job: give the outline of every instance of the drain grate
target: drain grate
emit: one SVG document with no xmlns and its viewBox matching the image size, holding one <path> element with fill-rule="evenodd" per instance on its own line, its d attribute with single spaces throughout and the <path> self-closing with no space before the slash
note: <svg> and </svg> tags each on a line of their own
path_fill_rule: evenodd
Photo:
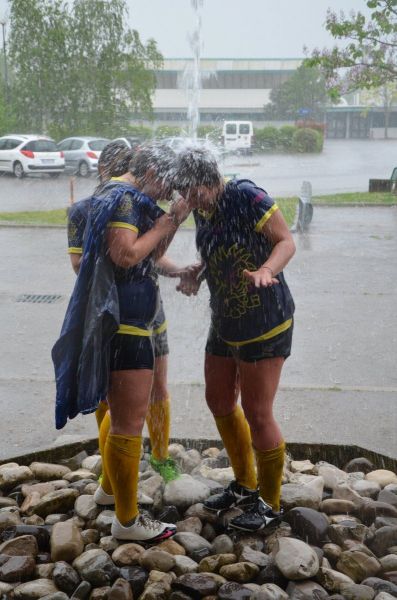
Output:
<svg viewBox="0 0 397 600">
<path fill-rule="evenodd" d="M 22 294 L 16 297 L 16 302 L 33 303 L 41 303 L 52 304 L 57 302 L 61 300 L 63 296 L 54 294 L 50 295 L 32 294 Z"/>
</svg>

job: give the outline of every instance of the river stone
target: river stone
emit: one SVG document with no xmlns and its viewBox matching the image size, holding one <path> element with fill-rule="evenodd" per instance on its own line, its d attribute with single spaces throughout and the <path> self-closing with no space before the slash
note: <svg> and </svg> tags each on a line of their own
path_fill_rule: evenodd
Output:
<svg viewBox="0 0 397 600">
<path fill-rule="evenodd" d="M 354 513 L 356 508 L 353 502 L 346 500 L 329 498 L 324 500 L 320 503 L 319 510 L 329 515 L 340 514 L 345 514 L 349 515 Z"/>
<path fill-rule="evenodd" d="M 77 482 L 81 480 L 87 479 L 88 480 L 97 480 L 97 476 L 92 472 L 86 469 L 81 468 L 74 471 L 71 471 L 64 475 L 64 479 L 70 483 Z"/>
<path fill-rule="evenodd" d="M 328 520 L 326 516 L 310 508 L 300 507 L 296 507 L 283 516 L 283 520 L 290 524 L 294 535 L 301 538 L 311 545 L 322 545 L 327 538 Z"/>
<path fill-rule="evenodd" d="M 87 581 L 82 581 L 73 593 L 71 597 L 73 599 L 85 600 L 89 595 L 91 591 L 92 587 L 90 583 Z"/>
<path fill-rule="evenodd" d="M 58 591 L 53 581 L 49 579 L 38 579 L 25 583 L 21 584 L 14 589 L 14 598 L 17 600 L 30 600 L 43 598 L 47 595 L 55 593 Z"/>
<path fill-rule="evenodd" d="M 127 543 L 118 546 L 112 553 L 112 559 L 115 564 L 119 567 L 129 566 L 134 565 L 138 565 L 140 557 L 144 552 L 144 548 L 138 544 L 134 543 Z"/>
<path fill-rule="evenodd" d="M 317 477 L 307 484 L 285 484 L 281 486 L 281 502 L 285 511 L 289 510 L 296 507 L 304 507 L 318 509 L 318 508 L 322 499 L 323 488 L 324 486 L 322 477 Z"/>
<path fill-rule="evenodd" d="M 0 490 L 7 491 L 26 481 L 30 480 L 34 478 L 32 471 L 26 466 L 12 466 L 8 467 L 4 464 L 0 469 Z"/>
<path fill-rule="evenodd" d="M 70 596 L 78 586 L 80 582 L 80 578 L 76 570 L 70 565 L 64 561 L 60 561 L 55 563 L 53 572 L 52 577 L 58 589 L 64 592 Z"/>
<path fill-rule="evenodd" d="M 347 472 L 343 471 L 335 466 L 328 463 L 323 463 L 323 462 L 316 465 L 317 474 L 323 478 L 324 482 L 324 486 L 329 489 L 333 490 L 339 485 L 347 481 Z"/>
<path fill-rule="evenodd" d="M 47 527 L 31 525 L 23 523 L 8 528 L 7 530 L 3 531 L 0 537 L 4 541 L 17 538 L 18 537 L 26 535 L 30 535 L 36 538 L 37 544 L 40 551 L 46 552 L 50 550 L 50 533 Z"/>
<path fill-rule="evenodd" d="M 278 539 L 273 550 L 274 559 L 276 565 L 284 576 L 288 579 L 296 580 L 307 579 L 316 575 L 319 569 L 319 561 L 316 552 L 307 544 L 300 540 L 285 537 Z"/>
<path fill-rule="evenodd" d="M 82 460 L 81 464 L 81 468 L 85 469 L 95 474 L 99 477 L 102 471 L 102 459 L 99 453 L 94 455 L 88 456 Z"/>
<path fill-rule="evenodd" d="M 324 553 L 324 555 L 332 564 L 336 563 L 340 556 L 342 552 L 342 550 L 340 546 L 336 544 L 332 543 L 328 543 L 323 545 L 322 549 Z"/>
<path fill-rule="evenodd" d="M 179 576 L 188 573 L 193 573 L 198 571 L 198 564 L 190 558 L 184 555 L 175 555 L 174 557 L 175 561 L 175 565 L 173 569 L 177 576 Z"/>
<path fill-rule="evenodd" d="M 390 484 L 397 484 L 397 476 L 393 471 L 382 469 L 378 469 L 380 470 L 375 470 L 367 473 L 366 478 L 368 480 L 377 482 L 380 486 L 382 488 Z"/>
<path fill-rule="evenodd" d="M 78 572 L 81 578 L 87 581 L 95 587 L 99 587 L 107 585 L 112 582 L 118 577 L 119 571 L 106 552 L 100 549 L 94 549 L 86 551 L 73 561 L 72 565 Z"/>
<path fill-rule="evenodd" d="M 291 461 L 290 468 L 293 473 L 298 472 L 298 473 L 302 473 L 313 474 L 315 466 L 310 460 L 294 461 L 295 460 Z"/>
<path fill-rule="evenodd" d="M 21 519 L 19 513 L 17 512 L 10 511 L 6 511 L 2 513 L 0 513 L 0 537 L 3 530 L 10 528 L 21 523 Z"/>
<path fill-rule="evenodd" d="M 245 562 L 249 562 L 258 566 L 262 568 L 267 565 L 270 559 L 268 555 L 260 551 L 254 549 L 247 545 L 245 545 L 239 555 L 239 561 Z"/>
<path fill-rule="evenodd" d="M 214 525 L 218 525 L 218 517 L 216 512 L 208 510 L 204 507 L 203 503 L 196 503 L 189 507 L 185 512 L 184 518 L 193 516 L 198 517 L 203 522 L 208 522 Z"/>
<path fill-rule="evenodd" d="M 292 600 L 322 600 L 330 597 L 322 586 L 317 583 L 313 581 L 304 581 L 302 582 L 290 582 L 287 587 L 286 592 L 286 598 L 290 598 Z"/>
<path fill-rule="evenodd" d="M 195 449 L 189 449 L 178 458 L 178 463 L 183 473 L 191 473 L 195 468 L 201 464 L 202 459 L 200 453 Z"/>
<path fill-rule="evenodd" d="M 92 520 L 96 518 L 100 510 L 98 506 L 94 500 L 92 495 L 83 495 L 78 496 L 74 506 L 75 514 L 85 520 Z"/>
<path fill-rule="evenodd" d="M 397 493 L 391 491 L 386 488 L 383 488 L 379 493 L 377 500 L 381 502 L 384 502 L 391 505 L 396 508 L 397 508 Z"/>
<path fill-rule="evenodd" d="M 219 581 L 210 574 L 206 573 L 187 573 L 177 578 L 172 584 L 172 588 L 179 590 L 181 590 L 193 598 L 197 598 L 198 599 L 204 596 L 215 595 L 217 592 L 220 585 Z"/>
<path fill-rule="evenodd" d="M 63 592 L 58 591 L 53 593 L 52 593 L 43 597 L 41 600 L 68 600 L 68 595 Z"/>
<path fill-rule="evenodd" d="M 394 600 L 394 596 L 391 595 L 391 594 L 382 591 L 375 596 L 375 600 Z"/>
<path fill-rule="evenodd" d="M 235 476 L 232 467 L 220 468 L 211 468 L 203 464 L 198 470 L 198 472 L 202 477 L 214 480 L 223 487 L 228 486 L 235 478 Z"/>
<path fill-rule="evenodd" d="M 352 550 L 354 551 L 347 551 L 342 553 L 337 563 L 337 570 L 351 577 L 355 583 L 359 583 L 365 579 L 376 575 L 380 571 L 381 566 L 377 559 L 361 552 Z"/>
<path fill-rule="evenodd" d="M 14 498 L 6 497 L 0 497 L 0 509 L 10 507 L 16 507 L 19 505 L 18 504 Z"/>
<path fill-rule="evenodd" d="M 363 497 L 373 498 L 373 499 L 377 497 L 381 489 L 380 485 L 376 481 L 366 480 L 361 480 L 351 483 L 352 489 L 359 493 Z"/>
<path fill-rule="evenodd" d="M 252 591 L 248 588 L 236 582 L 227 582 L 219 588 L 217 598 L 220 600 L 247 600 L 253 597 Z"/>
<path fill-rule="evenodd" d="M 139 562 L 141 566 L 149 571 L 155 570 L 160 571 L 166 573 L 172 570 L 175 565 L 175 560 L 173 555 L 167 552 L 155 548 L 144 551 L 139 558 Z"/>
<path fill-rule="evenodd" d="M 397 526 L 387 526 L 379 529 L 375 532 L 373 537 L 367 540 L 367 544 L 370 549 L 374 552 L 376 556 L 380 557 L 384 556 L 389 553 L 387 549 L 397 544 Z"/>
<path fill-rule="evenodd" d="M 35 557 L 38 553 L 38 546 L 37 541 L 35 537 L 31 535 L 24 535 L 9 540 L 4 542 L 0 546 L 0 555 L 3 554 L 11 556 L 31 556 Z"/>
<path fill-rule="evenodd" d="M 340 590 L 346 600 L 372 600 L 375 596 L 376 592 L 371 587 L 363 585 L 353 584 L 341 584 Z"/>
<path fill-rule="evenodd" d="M 220 568 L 226 565 L 229 565 L 237 562 L 237 558 L 235 554 L 219 554 L 209 556 L 201 560 L 199 564 L 199 572 L 209 572 L 214 573 L 219 572 Z"/>
<path fill-rule="evenodd" d="M 146 570 L 139 566 L 129 566 L 120 568 L 120 577 L 126 580 L 130 584 L 133 594 L 133 598 L 139 598 L 144 589 L 144 587 L 148 579 L 148 574 Z"/>
<path fill-rule="evenodd" d="M 183 510 L 195 504 L 200 503 L 207 499 L 210 495 L 210 491 L 208 487 L 187 474 L 182 474 L 179 478 L 166 484 L 164 494 L 164 502 L 167 504 L 171 504 Z"/>
<path fill-rule="evenodd" d="M 374 465 L 370 461 L 364 457 L 359 457 L 349 461 L 345 466 L 344 470 L 348 472 L 348 473 L 357 471 L 361 472 L 368 473 L 374 469 Z"/>
<path fill-rule="evenodd" d="M 357 541 L 361 543 L 364 539 L 367 531 L 367 528 L 362 524 L 353 521 L 347 520 L 341 523 L 328 526 L 328 535 L 331 541 L 339 546 L 343 547 L 345 540 L 352 540 Z"/>
<path fill-rule="evenodd" d="M 363 504 L 364 500 L 356 491 L 351 488 L 351 486 L 346 483 L 343 483 L 336 486 L 333 491 L 332 496 L 335 499 L 349 500 L 358 508 Z"/>
<path fill-rule="evenodd" d="M 29 467 L 33 474 L 35 479 L 46 482 L 52 480 L 63 479 L 65 474 L 71 471 L 69 468 L 65 466 L 56 464 L 39 462 L 32 462 Z"/>
<path fill-rule="evenodd" d="M 56 513 L 66 513 L 74 507 L 75 500 L 79 494 L 77 490 L 66 488 L 64 489 L 56 490 L 43 496 L 34 508 L 34 513 L 42 517 L 46 517 L 48 515 Z"/>
<path fill-rule="evenodd" d="M 31 556 L 11 556 L 4 564 L 0 566 L 0 581 L 7 582 L 20 582 L 28 580 L 34 573 L 36 565 L 34 558 Z"/>
<path fill-rule="evenodd" d="M 339 592 L 341 584 L 354 584 L 354 581 L 348 576 L 335 570 L 329 568 L 325 566 L 321 566 L 317 574 L 316 578 L 323 587 L 329 592 Z"/>
<path fill-rule="evenodd" d="M 201 520 L 197 517 L 188 517 L 182 521 L 178 521 L 176 524 L 178 532 L 191 532 L 200 535 L 202 531 L 203 526 Z"/>
<path fill-rule="evenodd" d="M 364 580 L 362 584 L 373 588 L 377 592 L 386 592 L 390 594 L 397 599 L 397 585 L 377 577 L 371 577 Z"/>
<path fill-rule="evenodd" d="M 168 446 L 168 452 L 169 456 L 175 460 L 176 460 L 181 457 L 185 452 L 185 447 L 181 444 L 177 443 L 173 443 Z"/>
<path fill-rule="evenodd" d="M 133 596 L 131 588 L 128 582 L 122 578 L 118 578 L 114 583 L 111 589 L 106 596 L 107 600 L 133 600 Z"/>
<path fill-rule="evenodd" d="M 84 549 L 84 542 L 79 528 L 71 521 L 67 521 L 57 523 L 53 526 L 51 534 L 51 557 L 54 562 L 59 561 L 67 561 L 71 562 L 76 558 L 81 555 Z"/>
<path fill-rule="evenodd" d="M 191 556 L 193 552 L 198 551 L 204 548 L 211 552 L 212 547 L 210 543 L 202 537 L 196 534 L 187 532 L 176 533 L 173 539 L 178 543 L 182 545 L 185 549 L 187 554 Z"/>
<path fill-rule="evenodd" d="M 234 545 L 230 537 L 225 534 L 221 534 L 216 537 L 212 542 L 212 552 L 215 554 L 226 554 L 233 553 Z"/>
<path fill-rule="evenodd" d="M 384 572 L 391 571 L 397 571 L 397 554 L 389 554 L 379 559 L 379 561 Z"/>
<path fill-rule="evenodd" d="M 186 555 L 186 551 L 185 551 L 184 547 L 179 544 L 173 539 L 170 538 L 162 542 L 155 547 L 159 550 L 162 550 L 169 553 L 174 556 L 179 555 Z"/>
<path fill-rule="evenodd" d="M 225 577 L 225 579 L 235 581 L 240 583 L 244 583 L 248 582 L 254 578 L 258 574 L 260 570 L 258 566 L 248 562 L 238 562 L 238 563 L 226 565 L 220 568 L 219 574 L 223 577 Z"/>
<path fill-rule="evenodd" d="M 100 532 L 105 535 L 110 535 L 111 531 L 111 527 L 115 513 L 114 511 L 110 510 L 103 510 L 98 516 L 95 521 L 95 525 Z"/>
</svg>

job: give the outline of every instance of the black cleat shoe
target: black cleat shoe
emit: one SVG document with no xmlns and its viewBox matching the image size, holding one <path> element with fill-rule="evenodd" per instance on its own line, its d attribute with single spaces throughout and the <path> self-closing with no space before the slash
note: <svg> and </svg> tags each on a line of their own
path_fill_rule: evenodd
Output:
<svg viewBox="0 0 397 600">
<path fill-rule="evenodd" d="M 232 519 L 229 524 L 230 527 L 236 529 L 249 532 L 255 532 L 270 526 L 274 526 L 280 522 L 282 515 L 282 511 L 278 512 L 273 511 L 270 505 L 269 505 L 259 496 L 254 505 L 247 509 L 245 513 Z"/>
<path fill-rule="evenodd" d="M 222 493 L 211 496 L 204 503 L 204 507 L 212 511 L 219 512 L 235 507 L 238 507 L 243 509 L 250 508 L 257 502 L 260 493 L 256 490 L 250 490 L 240 485 L 236 481 L 232 481 L 229 485 Z"/>
</svg>

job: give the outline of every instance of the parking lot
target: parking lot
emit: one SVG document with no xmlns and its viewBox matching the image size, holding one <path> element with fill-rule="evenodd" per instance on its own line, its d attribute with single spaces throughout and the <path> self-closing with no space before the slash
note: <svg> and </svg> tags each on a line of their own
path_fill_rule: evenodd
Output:
<svg viewBox="0 0 397 600">
<path fill-rule="evenodd" d="M 224 173 L 236 174 L 241 177 L 250 178 L 262 186 L 273 196 L 290 196 L 298 194 L 303 180 L 311 181 L 314 194 L 327 194 L 345 192 L 368 191 L 368 178 L 387 178 L 397 164 L 396 141 L 390 140 L 358 140 L 326 140 L 322 154 L 302 154 L 298 155 L 278 154 L 253 155 L 249 157 L 237 156 L 229 156 L 221 163 Z M 65 207 L 70 203 L 72 185 L 76 200 L 91 194 L 96 185 L 96 178 L 92 176 L 87 178 L 77 177 L 70 171 L 55 180 L 45 176 L 30 176 L 18 181 L 10 174 L 0 174 L 0 211 L 10 211 L 47 210 Z"/>
</svg>

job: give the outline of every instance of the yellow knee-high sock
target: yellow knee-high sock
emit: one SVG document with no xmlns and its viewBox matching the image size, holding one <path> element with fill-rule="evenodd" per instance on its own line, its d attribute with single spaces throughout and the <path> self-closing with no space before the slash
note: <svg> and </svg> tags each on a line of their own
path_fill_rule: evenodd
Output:
<svg viewBox="0 0 397 600">
<path fill-rule="evenodd" d="M 250 429 L 242 408 L 238 405 L 231 414 L 220 417 L 215 416 L 215 421 L 231 463 L 237 482 L 244 487 L 251 489 L 256 489 L 257 485 L 257 480 L 255 470 L 255 463 L 252 445 Z"/>
<path fill-rule="evenodd" d="M 105 446 L 107 438 L 109 433 L 110 427 L 110 414 L 108 410 L 105 414 L 102 419 L 99 431 L 99 446 L 100 452 L 102 459 L 102 473 L 101 486 L 104 491 L 108 494 L 113 494 L 111 482 L 108 475 L 108 471 L 106 467 L 105 454 Z"/>
<path fill-rule="evenodd" d="M 168 456 L 168 449 L 170 430 L 170 401 L 168 396 L 167 399 L 162 401 L 152 402 L 150 403 L 146 419 L 151 443 L 152 456 L 157 460 L 165 460 Z"/>
<path fill-rule="evenodd" d="M 255 449 L 257 465 L 259 489 L 261 497 L 276 511 L 280 511 L 280 502 L 281 486 L 283 470 L 285 450 L 285 444 L 283 440 L 280 445 L 273 449 L 262 451 Z"/>
<path fill-rule="evenodd" d="M 99 430 L 103 419 L 105 416 L 109 408 L 109 407 L 107 403 L 108 402 L 102 401 L 98 404 L 98 406 L 95 412 L 96 421 L 97 421 L 98 430 Z"/>
<path fill-rule="evenodd" d="M 105 462 L 108 475 L 110 479 L 115 499 L 115 507 L 116 515 L 120 523 L 124 525 L 136 517 L 138 513 L 137 493 L 138 487 L 138 482 L 139 464 L 141 452 L 142 437 L 111 434 L 108 434 L 105 446 Z"/>
</svg>

